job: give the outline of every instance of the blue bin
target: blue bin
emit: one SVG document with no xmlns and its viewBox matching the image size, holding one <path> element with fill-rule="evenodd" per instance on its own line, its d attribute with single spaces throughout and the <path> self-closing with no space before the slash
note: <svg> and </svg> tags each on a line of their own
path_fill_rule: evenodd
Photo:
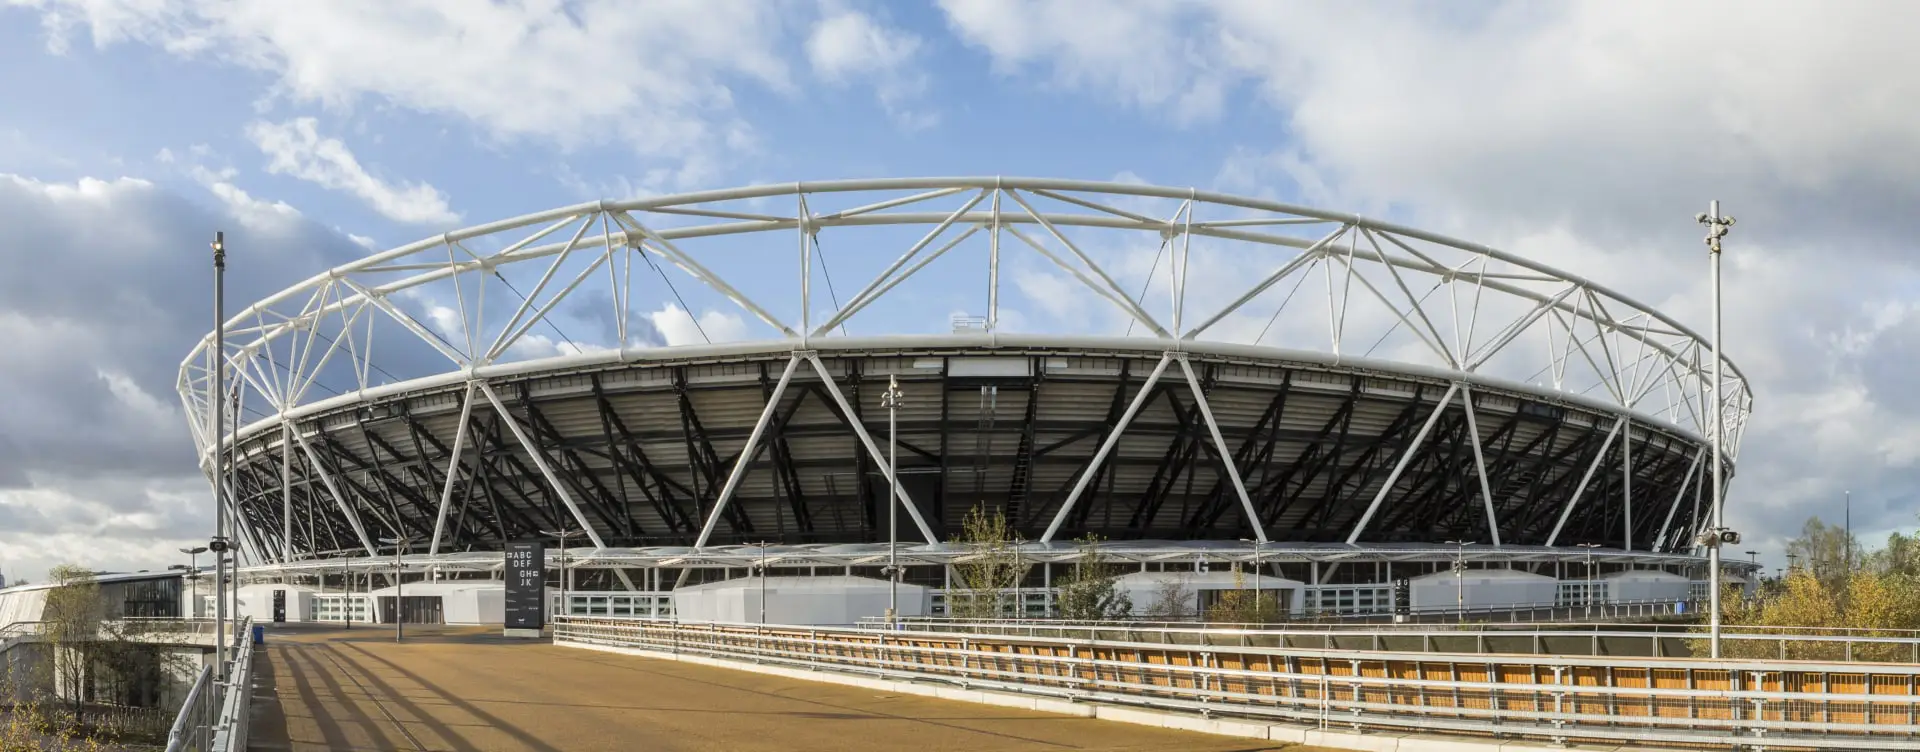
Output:
<svg viewBox="0 0 1920 752">
<path fill-rule="evenodd" d="M 254 625 L 252 628 L 252 641 L 255 646 L 259 646 L 264 644 L 265 629 L 263 625 Z"/>
</svg>

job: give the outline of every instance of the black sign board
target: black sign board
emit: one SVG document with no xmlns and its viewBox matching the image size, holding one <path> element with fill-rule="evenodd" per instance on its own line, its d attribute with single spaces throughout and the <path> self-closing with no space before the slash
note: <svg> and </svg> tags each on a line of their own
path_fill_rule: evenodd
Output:
<svg viewBox="0 0 1920 752">
<path fill-rule="evenodd" d="M 287 591 L 283 589 L 277 589 L 273 591 L 272 608 L 273 622 L 277 624 L 285 623 L 286 619 L 286 599 Z"/>
<path fill-rule="evenodd" d="M 538 540 L 508 542 L 505 552 L 505 582 L 504 625 L 505 629 L 525 629 L 538 630 L 543 628 L 545 615 L 544 560 L 544 544 Z"/>
</svg>

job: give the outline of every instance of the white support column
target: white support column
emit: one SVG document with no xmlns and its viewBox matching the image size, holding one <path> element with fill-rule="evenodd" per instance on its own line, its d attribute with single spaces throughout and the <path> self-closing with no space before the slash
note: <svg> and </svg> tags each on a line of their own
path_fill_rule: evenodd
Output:
<svg viewBox="0 0 1920 752">
<path fill-rule="evenodd" d="M 1130 423 L 1145 402 L 1172 359 L 1172 353 L 1166 353 L 1159 361 L 1113 429 L 1105 439 L 1065 500 L 1039 542 L 1044 544 L 1050 542 L 1087 486 Z"/>
<path fill-rule="evenodd" d="M 290 426 L 286 422 L 284 412 L 282 416 L 281 479 L 281 486 L 283 509 L 282 564 L 290 562 L 293 552 L 292 531 L 291 464 L 292 439 Z"/>
<path fill-rule="evenodd" d="M 1474 408 L 1470 388 L 1462 384 L 1460 388 L 1460 396 L 1465 412 L 1473 457 L 1483 500 L 1490 538 L 1493 545 L 1497 547 L 1502 545 L 1494 503 L 1491 493 L 1489 480 Z"/>
<path fill-rule="evenodd" d="M 1679 506 L 1694 478 L 1705 451 L 1705 450 L 1696 451 L 1695 456 L 1691 463 L 1660 530 L 1655 539 L 1654 545 L 1659 546 L 1665 541 L 1673 519 Z"/>
<path fill-rule="evenodd" d="M 1264 528 L 1246 490 L 1234 460 L 1234 454 L 1226 444 L 1194 371 L 1184 353 L 1174 355 L 1184 373 L 1197 407 L 1201 412 L 1230 482 L 1238 496 L 1248 521 L 1256 536 L 1256 540 L 1263 544 L 1268 541 Z"/>
<path fill-rule="evenodd" d="M 555 475 L 544 454 L 527 435 L 517 419 L 509 412 L 497 395 L 485 381 L 474 383 L 501 417 L 503 421 L 534 462 L 544 478 L 570 512 L 576 522 L 598 549 L 607 547 L 598 532 L 588 521 L 571 495 Z"/>
<path fill-rule="evenodd" d="M 1544 545 L 1553 546 L 1596 471 L 1604 461 L 1612 442 L 1619 435 L 1625 419 L 1617 419 L 1600 448 L 1594 460 L 1586 471 L 1564 509 L 1556 525 Z"/>
<path fill-rule="evenodd" d="M 1365 531 L 1366 527 L 1437 422 L 1460 388 L 1460 384 L 1456 382 L 1449 385 L 1447 391 L 1436 404 L 1435 408 L 1412 441 L 1407 447 L 1347 539 L 1347 544 L 1354 544 Z"/>
<path fill-rule="evenodd" d="M 695 543 L 695 548 L 704 547 L 711 536 L 752 460 L 761 438 L 777 409 L 783 394 L 803 357 L 802 353 L 795 353 L 790 359 L 774 387 L 770 397 L 753 427 L 733 466 Z"/>
<path fill-rule="evenodd" d="M 1001 195 L 1000 182 L 997 178 L 991 200 L 991 224 L 989 242 L 989 256 L 988 273 L 989 277 L 987 327 L 990 335 L 997 335 L 998 315 L 999 269 L 1001 225 Z"/>
<path fill-rule="evenodd" d="M 378 551 L 372 544 L 358 515 L 346 501 L 332 478 L 302 433 L 294 430 L 293 435 L 307 457 L 314 472 L 319 475 L 325 488 L 334 499 L 340 510 L 361 542 L 369 557 L 378 557 Z"/>
<path fill-rule="evenodd" d="M 451 451 L 451 455 L 446 471 L 446 478 L 436 514 L 436 521 L 428 555 L 436 555 L 443 533 L 448 508 L 455 483 L 461 471 L 461 459 L 475 395 L 475 386 L 470 382 L 464 391 L 460 416 Z"/>
<path fill-rule="evenodd" d="M 892 465 L 874 441 L 858 416 L 847 401 L 829 372 L 816 354 L 808 353 L 806 357 L 821 379 L 831 398 L 842 412 L 874 462 L 882 469 L 898 496 L 900 502 L 928 543 L 939 543 L 938 539 L 926 522 L 914 501 L 896 478 Z"/>
<path fill-rule="evenodd" d="M 1633 476 L 1631 454 L 1631 445 L 1632 429 L 1630 421 L 1626 421 L 1623 430 L 1622 445 L 1623 465 L 1624 543 L 1624 550 L 1629 551 L 1633 550 Z"/>
</svg>

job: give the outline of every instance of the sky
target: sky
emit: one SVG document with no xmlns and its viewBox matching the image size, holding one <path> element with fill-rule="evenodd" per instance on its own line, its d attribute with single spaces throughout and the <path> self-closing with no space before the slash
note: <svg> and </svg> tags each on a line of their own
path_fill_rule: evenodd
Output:
<svg viewBox="0 0 1920 752">
<path fill-rule="evenodd" d="M 209 504 L 174 386 L 181 359 L 208 328 L 207 239 L 225 229 L 235 250 L 232 296 L 246 302 L 368 253 L 462 227 L 568 204 L 763 183 L 870 177 L 1016 175 L 1149 183 L 1253 195 L 1387 219 L 1494 246 L 1602 282 L 1704 332 L 1710 311 L 1698 213 L 1716 198 L 1738 219 L 1724 259 L 1725 352 L 1752 378 L 1756 406 L 1729 495 L 1728 519 L 1771 566 L 1809 514 L 1836 520 L 1850 490 L 1854 528 L 1869 542 L 1919 524 L 1920 398 L 1909 375 L 1920 358 L 1919 275 L 1912 246 L 1920 184 L 1920 4 L 1852 2 L 1293 3 L 1272 1 L 942 0 L 937 2 L 524 0 L 449 4 L 422 0 L 0 0 L 0 388 L 0 573 L 37 579 L 59 561 L 117 570 L 164 567 L 206 536 Z M 690 318 L 663 298 L 648 319 L 661 343 L 685 340 Z M 724 334 L 750 331 L 722 300 L 692 299 L 702 323 Z M 1021 326 L 1040 331 L 1072 310 L 1031 304 Z M 1042 272 L 1015 268 L 1031 299 L 1045 298 Z"/>
</svg>

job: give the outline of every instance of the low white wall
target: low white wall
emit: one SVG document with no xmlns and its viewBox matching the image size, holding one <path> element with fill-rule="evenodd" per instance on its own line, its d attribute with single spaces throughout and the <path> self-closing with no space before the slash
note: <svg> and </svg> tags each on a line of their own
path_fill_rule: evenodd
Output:
<svg viewBox="0 0 1920 752">
<path fill-rule="evenodd" d="M 1438 572 L 1411 579 L 1409 585 L 1412 610 L 1453 610 L 1462 603 L 1467 610 L 1519 607 L 1550 607 L 1556 604 L 1558 596 L 1558 580 L 1548 576 L 1503 569 L 1469 569 L 1457 576 L 1452 572 Z"/>
<path fill-rule="evenodd" d="M 1600 578 L 1608 582 L 1608 601 L 1613 602 L 1655 601 L 1668 602 L 1678 602 L 1690 597 L 1690 579 L 1680 575 L 1654 570 L 1635 570 L 1609 573 Z"/>
<path fill-rule="evenodd" d="M 286 584 L 256 583 L 241 586 L 237 595 L 236 616 L 251 616 L 256 623 L 266 624 L 273 622 L 273 600 L 275 591 L 285 591 L 286 621 L 290 623 L 310 621 L 313 613 L 312 598 L 315 588 L 306 585 Z"/>
<path fill-rule="evenodd" d="M 843 576 L 819 576 L 815 577 L 768 577 L 763 584 L 759 577 L 750 577 L 698 585 L 677 589 L 672 594 L 675 613 L 679 619 L 689 621 L 760 622 L 762 592 L 764 586 L 766 623 L 802 625 L 840 625 L 857 623 L 862 617 L 884 617 L 890 598 L 889 583 L 885 580 Z M 929 588 L 903 583 L 899 587 L 899 616 L 922 616 L 928 612 Z"/>
</svg>

